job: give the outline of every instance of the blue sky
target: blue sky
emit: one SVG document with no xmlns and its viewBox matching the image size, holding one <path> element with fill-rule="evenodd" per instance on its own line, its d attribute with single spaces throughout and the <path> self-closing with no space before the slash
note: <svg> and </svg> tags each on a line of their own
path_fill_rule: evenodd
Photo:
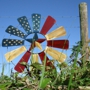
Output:
<svg viewBox="0 0 90 90">
<path fill-rule="evenodd" d="M 43 25 L 47 16 L 49 15 L 56 19 L 56 24 L 51 28 L 49 32 L 50 32 L 60 26 L 64 26 L 66 30 L 67 34 L 66 36 L 58 38 L 61 39 L 67 39 L 68 37 L 70 44 L 69 48 L 72 48 L 72 47 L 76 42 L 80 40 L 80 31 L 79 14 L 79 4 L 82 2 L 86 2 L 88 6 L 88 28 L 90 28 L 89 23 L 90 25 L 90 0 L 0 0 L 0 34 L 1 32 L 0 39 L 0 63 L 5 63 L 7 64 L 6 60 L 5 59 L 4 54 L 11 50 L 16 48 L 17 47 L 6 48 L 1 45 L 3 37 L 4 38 L 16 38 L 13 36 L 11 36 L 5 32 L 6 28 L 10 25 L 12 25 L 18 28 L 22 31 L 24 32 L 24 30 L 20 27 L 18 22 L 17 19 L 18 17 L 25 16 L 28 18 L 30 25 L 32 28 L 31 14 L 33 13 L 37 13 L 41 14 L 41 23 L 40 27 L 41 29 Z M 70 49 L 66 51 L 63 52 L 66 53 L 68 57 L 69 57 L 69 56 L 71 52 L 71 50 Z M 19 60 L 20 59 L 16 59 L 15 61 L 14 59 L 14 64 L 16 64 Z M 15 66 L 11 65 L 10 68 L 11 68 Z M 0 64 L 0 71 L 2 65 Z M 8 68 L 9 68 L 9 66 L 5 66 Z M 90 33 L 90 32 L 88 33 L 89 35 Z M 21 58 L 20 56 L 19 58 Z M 90 38 L 90 35 L 89 36 Z"/>
</svg>

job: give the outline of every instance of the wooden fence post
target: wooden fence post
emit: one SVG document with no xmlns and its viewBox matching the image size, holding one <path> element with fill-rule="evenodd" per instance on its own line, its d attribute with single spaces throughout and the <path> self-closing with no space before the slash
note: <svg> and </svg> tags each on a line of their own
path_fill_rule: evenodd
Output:
<svg viewBox="0 0 90 90">
<path fill-rule="evenodd" d="M 88 52 L 89 54 L 88 50 L 87 46 L 88 48 L 88 42 L 87 44 L 88 40 L 88 21 L 87 8 L 87 4 L 84 2 L 83 2 L 79 4 L 79 9 L 80 23 L 80 31 L 81 37 L 80 35 L 81 39 L 81 42 L 83 47 L 82 50 L 85 54 L 86 52 L 84 59 L 88 60 L 89 58 Z"/>
</svg>

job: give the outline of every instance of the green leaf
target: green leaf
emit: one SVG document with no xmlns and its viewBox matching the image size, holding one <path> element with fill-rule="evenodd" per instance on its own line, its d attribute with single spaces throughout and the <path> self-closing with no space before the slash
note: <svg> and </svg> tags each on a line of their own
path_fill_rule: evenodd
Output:
<svg viewBox="0 0 90 90">
<path fill-rule="evenodd" d="M 6 90 L 9 85 L 11 85 L 11 83 L 9 82 L 7 82 L 3 84 L 0 84 L 0 89 L 2 90 Z"/>
<path fill-rule="evenodd" d="M 31 66 L 36 68 L 40 70 L 42 70 L 42 66 L 43 67 L 41 64 L 37 63 L 33 63 L 32 65 L 31 63 Z"/>
<path fill-rule="evenodd" d="M 25 88 L 22 90 L 30 90 L 30 88 Z"/>
<path fill-rule="evenodd" d="M 44 65 L 42 69 L 42 75 L 40 81 L 39 88 L 41 88 L 42 82 L 44 78 L 45 71 L 46 61 L 46 54 L 44 57 Z"/>
<path fill-rule="evenodd" d="M 49 78 L 44 78 L 42 81 L 40 89 L 41 88 L 45 88 L 47 86 L 51 79 Z"/>
<path fill-rule="evenodd" d="M 26 66 L 28 64 L 26 62 L 22 62 L 19 64 Z"/>
</svg>

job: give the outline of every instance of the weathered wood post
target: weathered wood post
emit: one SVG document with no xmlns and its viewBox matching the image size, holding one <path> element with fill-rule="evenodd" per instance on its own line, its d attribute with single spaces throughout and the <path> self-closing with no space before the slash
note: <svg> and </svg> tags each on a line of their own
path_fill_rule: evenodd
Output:
<svg viewBox="0 0 90 90">
<path fill-rule="evenodd" d="M 86 52 L 84 59 L 88 60 L 89 59 L 88 50 L 87 46 L 88 48 L 88 42 L 87 44 L 88 38 L 88 21 L 87 8 L 87 4 L 84 2 L 83 2 L 79 4 L 79 9 L 80 23 L 80 30 L 81 38 L 81 42 L 83 46 L 82 50 L 85 54 Z"/>
</svg>

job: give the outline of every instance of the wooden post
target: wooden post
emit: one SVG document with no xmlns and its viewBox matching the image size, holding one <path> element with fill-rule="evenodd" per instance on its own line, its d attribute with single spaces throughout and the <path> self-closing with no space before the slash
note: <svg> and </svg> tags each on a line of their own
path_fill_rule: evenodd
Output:
<svg viewBox="0 0 90 90">
<path fill-rule="evenodd" d="M 81 39 L 82 47 L 83 45 L 82 51 L 87 54 L 85 55 L 84 59 L 87 59 L 85 60 L 89 59 L 88 50 L 87 46 L 88 48 L 88 42 L 87 44 L 88 40 L 88 21 L 87 8 L 87 4 L 84 2 L 83 2 L 79 4 L 79 9 L 80 23 L 80 27 Z"/>
</svg>

